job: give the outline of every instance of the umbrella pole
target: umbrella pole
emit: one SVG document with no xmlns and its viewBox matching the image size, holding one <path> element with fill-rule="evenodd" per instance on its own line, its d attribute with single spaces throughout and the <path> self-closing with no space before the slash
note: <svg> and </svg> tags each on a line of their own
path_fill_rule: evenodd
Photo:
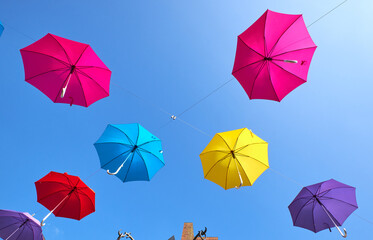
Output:
<svg viewBox="0 0 373 240">
<path fill-rule="evenodd" d="M 337 229 L 338 230 L 342 237 L 346 238 L 347 236 L 347 232 L 345 228 L 344 229 L 343 228 L 344 232 L 343 234 L 342 232 L 335 222 L 326 209 L 322 203 L 321 205 L 321 203 L 316 197 L 316 199 L 323 209 L 327 215 L 333 223 L 334 225 Z"/>
<path fill-rule="evenodd" d="M 41 226 L 43 226 L 46 224 L 44 223 L 47 218 L 63 203 L 73 192 L 74 190 L 75 192 L 76 187 L 74 187 L 72 191 L 59 202 L 57 206 L 44 217 L 41 223 Z"/>
<path fill-rule="evenodd" d="M 108 169 L 107 172 L 109 175 L 115 175 L 119 173 L 119 172 L 122 168 L 131 155 L 132 155 L 133 151 L 131 151 L 123 162 L 117 170 L 113 173 L 111 173 Z"/>
<path fill-rule="evenodd" d="M 235 156 L 234 152 L 232 152 L 232 155 L 235 162 L 236 167 L 240 180 L 240 185 L 237 187 L 236 185 L 235 188 L 238 189 L 243 186 L 243 182 L 242 177 L 239 170 L 237 162 L 238 161 Z"/>
<path fill-rule="evenodd" d="M 20 230 L 23 225 L 27 223 L 28 219 L 26 219 L 16 230 L 11 233 L 12 234 L 8 236 L 5 240 L 7 240 L 11 238 L 16 232 Z"/>
<path fill-rule="evenodd" d="M 74 64 L 72 67 L 71 65 L 71 69 L 66 81 L 66 83 L 62 90 L 60 97 L 63 98 L 64 98 L 66 91 L 67 88 L 73 73 L 74 73 L 74 71 L 76 67 Z"/>
</svg>

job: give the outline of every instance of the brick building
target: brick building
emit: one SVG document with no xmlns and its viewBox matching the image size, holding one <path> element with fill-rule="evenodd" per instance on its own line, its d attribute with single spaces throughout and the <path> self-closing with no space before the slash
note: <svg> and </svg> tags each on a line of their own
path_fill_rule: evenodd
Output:
<svg viewBox="0 0 373 240">
<path fill-rule="evenodd" d="M 193 240 L 194 236 L 199 232 L 194 233 L 193 227 L 193 223 L 184 223 L 184 225 L 181 240 Z M 218 237 L 207 237 L 206 240 L 218 240 Z M 207 236 L 209 235 L 207 231 Z"/>
</svg>

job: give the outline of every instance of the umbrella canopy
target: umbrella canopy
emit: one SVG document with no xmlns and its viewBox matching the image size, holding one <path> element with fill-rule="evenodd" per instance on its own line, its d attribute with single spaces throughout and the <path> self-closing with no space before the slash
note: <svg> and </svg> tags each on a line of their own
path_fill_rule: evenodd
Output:
<svg viewBox="0 0 373 240">
<path fill-rule="evenodd" d="M 53 171 L 34 183 L 35 185 L 37 193 L 37 201 L 51 211 L 43 220 L 42 223 L 49 217 L 51 213 L 58 217 L 64 217 L 79 220 L 95 211 L 95 192 L 85 184 L 79 177 L 55 172 Z"/>
<path fill-rule="evenodd" d="M 42 232 L 41 226 L 39 221 L 34 218 L 28 213 L 24 213 L 15 211 L 7 210 L 0 210 L 0 237 L 5 240 L 43 240 L 44 238 Z"/>
<path fill-rule="evenodd" d="M 26 81 L 41 91 L 51 99 L 54 103 L 67 103 L 87 107 L 102 98 L 109 96 L 109 92 L 111 72 L 99 58 L 88 44 L 81 43 L 70 40 L 51 34 L 47 34 L 46 36 L 32 44 L 20 50 L 23 59 Z"/>
<path fill-rule="evenodd" d="M 117 125 L 109 124 L 102 135 L 94 145 L 100 158 L 101 168 L 106 169 L 108 174 L 117 176 L 122 182 L 135 181 L 150 181 L 157 171 L 165 165 L 163 157 L 162 145 L 160 139 L 153 135 L 139 124 L 123 124 Z"/>
<path fill-rule="evenodd" d="M 294 226 L 296 226 L 308 229 L 316 233 L 316 232 L 333 227 L 336 227 L 343 236 L 347 235 L 341 232 L 338 227 L 342 225 L 349 215 L 358 208 L 356 198 L 355 188 L 332 179 L 327 181 L 304 187 L 289 206 L 289 210 L 291 214 Z"/>
<path fill-rule="evenodd" d="M 234 187 L 251 186 L 255 181 L 265 170 L 269 168 L 268 159 L 268 143 L 261 139 L 246 128 L 220 133 L 216 134 L 200 155 L 205 178 L 221 186 L 226 190 Z"/>
<path fill-rule="evenodd" d="M 240 83 L 246 92 L 250 99 L 265 99 L 269 100 L 280 101 L 293 90 L 307 81 L 307 76 L 310 64 L 316 47 L 309 34 L 303 19 L 302 15 L 292 15 L 279 13 L 267 10 L 257 21 L 244 32 L 238 36 L 237 50 L 232 74 Z"/>
<path fill-rule="evenodd" d="M 0 21 L 0 37 L 2 35 L 4 28 L 4 27 Z"/>
</svg>

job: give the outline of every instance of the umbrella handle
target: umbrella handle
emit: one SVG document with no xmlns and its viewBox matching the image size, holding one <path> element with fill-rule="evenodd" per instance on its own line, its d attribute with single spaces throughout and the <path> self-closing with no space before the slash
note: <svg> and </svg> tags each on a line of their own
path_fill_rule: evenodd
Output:
<svg viewBox="0 0 373 240">
<path fill-rule="evenodd" d="M 333 223 L 334 225 L 337 229 L 338 230 L 342 237 L 346 238 L 347 236 L 347 232 L 345 228 L 343 228 L 344 233 L 343 233 L 334 221 L 333 219 L 325 208 L 323 204 L 320 204 L 322 203 L 318 201 L 321 206 L 330 219 Z"/>
<path fill-rule="evenodd" d="M 243 186 L 243 182 L 240 171 L 239 171 L 236 158 L 234 157 L 235 162 L 237 171 L 240 179 L 240 184 L 237 188 L 237 186 L 234 187 L 237 189 L 241 188 Z"/>
<path fill-rule="evenodd" d="M 60 201 L 61 202 L 57 204 L 57 206 L 44 217 L 40 224 L 41 226 L 45 226 L 45 223 L 44 223 L 47 218 L 63 203 L 72 193 L 75 189 L 74 187 L 74 190 L 73 190 Z"/>
<path fill-rule="evenodd" d="M 72 75 L 75 69 L 75 65 L 74 67 L 72 67 L 70 72 L 67 78 L 65 86 L 63 87 L 61 93 L 60 97 L 63 98 L 64 98 L 66 91 L 67 88 L 70 81 Z"/>
<path fill-rule="evenodd" d="M 119 172 L 122 168 L 128 159 L 132 154 L 134 152 L 131 152 L 131 154 L 130 152 L 124 161 L 114 173 L 113 173 L 108 170 L 107 171 L 108 174 L 111 175 L 115 175 L 119 173 Z"/>
<path fill-rule="evenodd" d="M 298 63 L 298 61 L 296 60 L 283 60 L 284 62 L 291 63 Z"/>
</svg>

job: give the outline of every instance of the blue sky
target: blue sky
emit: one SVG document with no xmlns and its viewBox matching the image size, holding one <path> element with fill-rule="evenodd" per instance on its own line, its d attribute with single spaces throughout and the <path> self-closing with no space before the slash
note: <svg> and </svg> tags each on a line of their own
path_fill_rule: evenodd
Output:
<svg viewBox="0 0 373 240">
<path fill-rule="evenodd" d="M 80 176 L 96 193 L 96 212 L 79 221 L 50 217 L 44 229 L 47 240 L 74 239 L 115 239 L 117 230 L 131 231 L 136 240 L 167 239 L 173 235 L 180 240 L 183 222 L 193 222 L 196 230 L 208 227 L 208 235 L 223 239 L 340 239 L 337 231 L 315 233 L 293 226 L 287 207 L 300 190 L 300 186 L 270 170 L 266 171 L 253 186 L 225 191 L 217 185 L 204 179 L 199 154 L 215 133 L 246 127 L 269 143 L 269 161 L 272 168 L 303 185 L 309 185 L 332 178 L 357 188 L 358 215 L 373 221 L 372 160 L 371 138 L 373 131 L 371 125 L 372 113 L 371 42 L 373 34 L 371 9 L 373 5 L 372 1 L 349 1 L 335 11 L 312 26 L 309 30 L 314 42 L 318 45 L 306 83 L 287 96 L 281 103 L 259 100 L 250 101 L 237 81 L 233 81 L 181 117 L 185 121 L 206 132 L 208 136 L 202 134 L 179 121 L 174 121 L 162 128 L 171 119 L 158 107 L 176 115 L 231 78 L 237 37 L 268 9 L 275 11 L 303 15 L 307 25 L 341 2 L 337 0 L 320 0 L 310 1 L 288 0 L 281 1 L 205 0 L 176 1 L 168 0 L 146 1 L 92 0 L 72 1 L 28 0 L 10 1 L 0 0 L 0 20 L 6 28 L 0 39 L 1 166 L 0 171 L 2 193 L 0 208 L 36 213 L 39 220 L 49 211 L 36 202 L 34 182 L 53 170 Z M 24 81 L 23 66 L 19 50 L 47 34 L 51 33 L 77 41 L 88 43 L 112 71 L 111 95 L 87 108 L 52 103 L 46 96 Z M 99 160 L 93 145 L 109 123 L 117 124 L 138 122 L 162 140 L 166 166 L 160 170 L 150 182 L 121 183 L 117 178 L 109 176 L 102 169 L 90 178 L 87 177 L 99 169 Z M 372 225 L 353 214 L 344 222 L 351 239 L 367 239 L 372 233 Z M 140 96 L 144 101 L 128 93 L 124 88 Z"/>
</svg>

